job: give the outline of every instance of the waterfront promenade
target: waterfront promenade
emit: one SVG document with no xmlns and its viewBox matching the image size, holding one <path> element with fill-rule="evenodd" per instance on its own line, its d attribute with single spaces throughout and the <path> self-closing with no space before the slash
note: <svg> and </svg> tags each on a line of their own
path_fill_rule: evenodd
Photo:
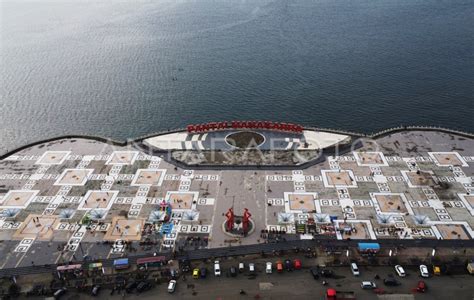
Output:
<svg viewBox="0 0 474 300">
<path fill-rule="evenodd" d="M 474 190 L 472 183 L 474 172 L 474 140 L 453 134 L 433 131 L 407 131 L 387 135 L 375 140 L 360 140 L 361 146 L 340 155 L 323 154 L 321 161 L 308 167 L 290 169 L 268 168 L 235 169 L 230 166 L 209 169 L 181 167 L 162 151 L 143 152 L 138 142 L 120 146 L 83 138 L 62 139 L 32 146 L 4 158 L 0 163 L 0 266 L 4 275 L 39 270 L 46 264 L 45 272 L 56 265 L 82 260 L 111 262 L 115 258 L 148 256 L 158 252 L 169 256 L 189 256 L 196 259 L 257 253 L 292 247 L 319 247 L 322 242 L 348 248 L 363 240 L 379 241 L 386 250 L 401 244 L 407 247 L 457 247 L 472 248 L 474 219 Z M 225 212 L 232 206 L 239 216 L 248 207 L 255 230 L 246 237 L 236 238 L 228 235 L 223 228 Z M 169 222 L 164 222 L 166 207 L 170 207 Z M 284 238 L 289 243 L 274 243 L 276 238 Z"/>
</svg>

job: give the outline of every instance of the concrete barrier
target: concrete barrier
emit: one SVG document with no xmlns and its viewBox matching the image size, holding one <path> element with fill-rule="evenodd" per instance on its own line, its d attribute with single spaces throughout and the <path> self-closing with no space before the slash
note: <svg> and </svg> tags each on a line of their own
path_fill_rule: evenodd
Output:
<svg viewBox="0 0 474 300">
<path fill-rule="evenodd" d="M 338 134 L 348 135 L 354 138 L 360 138 L 362 137 L 375 139 L 399 132 L 420 131 L 426 131 L 441 132 L 449 134 L 453 134 L 468 138 L 474 138 L 474 133 L 473 133 L 441 127 L 431 126 L 400 126 L 387 129 L 371 134 L 367 134 L 338 129 L 334 129 L 314 127 L 305 127 L 304 130 L 311 130 L 320 131 Z M 117 146 L 124 146 L 137 144 L 148 138 L 171 133 L 186 131 L 186 129 L 175 129 L 171 130 L 157 132 L 145 135 L 132 139 L 122 141 L 95 135 L 64 135 L 43 140 L 32 142 L 9 151 L 4 154 L 0 155 L 0 161 L 20 151 L 38 145 L 64 139 L 72 139 L 76 138 L 81 139 L 89 139 Z"/>
</svg>

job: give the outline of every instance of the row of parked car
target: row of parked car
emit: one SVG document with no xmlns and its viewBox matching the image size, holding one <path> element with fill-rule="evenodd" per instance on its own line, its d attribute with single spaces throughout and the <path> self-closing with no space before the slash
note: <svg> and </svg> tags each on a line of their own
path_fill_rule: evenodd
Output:
<svg viewBox="0 0 474 300">
<path fill-rule="evenodd" d="M 383 279 L 383 283 L 388 286 L 397 286 L 402 284 L 392 276 L 388 276 L 390 277 Z M 361 281 L 361 289 L 376 289 L 377 287 L 376 283 L 372 281 Z M 424 278 L 428 278 L 430 276 L 427 265 L 420 265 L 419 268 L 420 276 Z M 401 265 L 397 265 L 393 268 L 399 277 L 406 277 L 407 274 L 404 269 Z M 416 290 L 423 293 L 426 291 L 427 287 L 426 283 L 422 280 L 420 280 L 417 285 Z M 354 276 L 360 276 L 360 271 L 356 263 L 351 263 L 351 270 Z"/>
<path fill-rule="evenodd" d="M 332 270 L 317 266 L 311 268 L 310 271 L 312 275 L 316 280 L 322 277 L 327 278 L 331 278 L 336 277 Z M 387 278 L 383 279 L 383 283 L 387 286 L 396 286 L 401 285 L 401 282 L 397 280 L 390 274 Z M 361 281 L 361 289 L 377 289 L 377 284 L 372 281 Z M 419 265 L 420 276 L 427 279 L 430 275 L 428 269 L 426 265 Z M 397 265 L 394 267 L 396 274 L 400 277 L 406 277 L 407 275 L 404 269 L 401 265 Z M 360 276 L 361 273 L 359 268 L 356 263 L 351 263 L 350 267 L 351 271 L 354 276 Z M 427 288 L 426 283 L 422 280 L 420 280 L 416 288 L 418 292 L 425 292 Z M 375 279 L 380 279 L 379 275 L 376 275 Z"/>
<path fill-rule="evenodd" d="M 361 284 L 361 288 L 364 289 L 376 289 L 377 287 L 376 283 L 372 281 L 362 281 Z M 402 284 L 392 277 L 389 277 L 384 279 L 384 284 L 388 286 L 397 286 Z M 427 286 L 425 282 L 421 280 L 417 282 L 416 290 L 419 292 L 423 293 L 427 290 Z"/>
<path fill-rule="evenodd" d="M 298 270 L 302 268 L 302 264 L 300 259 L 296 259 L 292 261 L 287 259 L 283 262 L 278 260 L 275 264 L 275 268 L 278 273 L 282 272 L 286 269 L 287 271 Z M 244 262 L 239 262 L 238 268 L 232 265 L 229 270 L 229 274 L 233 277 L 239 272 L 241 273 L 245 271 L 245 266 Z M 205 278 L 207 272 L 206 268 L 197 269 L 197 268 L 193 270 L 193 278 Z M 218 277 L 222 274 L 220 265 L 220 261 L 214 261 L 214 275 Z M 266 262 L 265 267 L 265 273 L 269 274 L 273 273 L 274 266 L 272 262 Z M 254 263 L 248 263 L 248 272 L 253 275 L 256 271 Z"/>
<path fill-rule="evenodd" d="M 277 272 L 282 272 L 285 270 L 289 271 L 302 269 L 302 264 L 300 259 L 294 259 L 292 262 L 289 258 L 283 261 L 280 260 L 275 263 L 275 268 Z M 326 277 L 331 277 L 333 274 L 331 270 L 327 269 L 320 269 L 317 267 L 310 270 L 314 277 L 319 277 L 319 275 Z M 240 262 L 237 267 L 232 265 L 229 270 L 229 274 L 232 276 L 236 276 L 239 271 L 241 273 L 245 271 L 245 262 Z M 207 269 L 203 267 L 193 269 L 193 278 L 205 278 L 207 275 Z M 420 265 L 419 268 L 420 276 L 426 278 L 430 276 L 427 265 Z M 218 277 L 222 274 L 219 260 L 214 261 L 214 275 Z M 395 265 L 395 271 L 399 277 L 405 277 L 406 273 L 404 269 L 401 265 Z M 350 267 L 353 275 L 358 277 L 360 274 L 360 270 L 356 263 L 351 263 Z M 272 273 L 274 269 L 274 264 L 271 262 L 266 262 L 265 272 L 268 274 Z M 255 263 L 248 263 L 248 270 L 250 274 L 255 273 Z"/>
<path fill-rule="evenodd" d="M 428 269 L 429 268 L 425 265 L 420 265 L 419 268 L 420 276 L 426 278 L 428 278 L 430 275 Z M 404 269 L 401 265 L 397 265 L 394 267 L 396 272 L 399 277 L 405 277 L 406 275 L 406 273 Z M 356 263 L 351 263 L 350 268 L 351 266 L 351 271 L 354 276 L 358 276 L 360 275 L 360 271 Z"/>
<path fill-rule="evenodd" d="M 430 275 L 428 269 L 429 268 L 425 265 L 420 265 L 419 268 L 420 276 L 424 278 L 428 278 Z M 401 277 L 405 277 L 406 275 L 406 273 L 404 269 L 401 265 L 396 265 L 395 268 L 395 270 L 398 276 Z"/>
</svg>

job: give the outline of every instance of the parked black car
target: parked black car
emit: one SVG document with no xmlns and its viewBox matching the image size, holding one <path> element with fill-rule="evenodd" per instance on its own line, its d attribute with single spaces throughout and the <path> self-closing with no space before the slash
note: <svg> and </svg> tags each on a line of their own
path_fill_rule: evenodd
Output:
<svg viewBox="0 0 474 300">
<path fill-rule="evenodd" d="M 143 281 L 139 283 L 136 288 L 137 292 L 140 293 L 144 292 L 151 289 L 152 287 L 151 283 L 147 281 Z"/>
<path fill-rule="evenodd" d="M 186 273 L 191 271 L 191 263 L 188 259 L 185 259 L 181 260 L 180 264 L 182 272 Z"/>
<path fill-rule="evenodd" d="M 231 277 L 236 277 L 237 275 L 237 270 L 233 265 L 230 269 L 230 273 Z"/>
<path fill-rule="evenodd" d="M 293 267 L 291 260 L 287 259 L 286 259 L 284 263 L 285 267 L 287 271 L 292 271 Z"/>
<path fill-rule="evenodd" d="M 136 281 L 130 281 L 130 283 L 129 281 L 125 287 L 125 291 L 128 293 L 132 293 L 134 291 L 138 284 Z"/>
<path fill-rule="evenodd" d="M 26 295 L 29 296 L 40 296 L 45 295 L 46 291 L 44 285 L 40 284 L 36 284 L 38 285 L 34 285 L 32 289 L 28 291 L 27 291 Z"/>
<path fill-rule="evenodd" d="M 328 269 L 322 269 L 320 272 L 320 274 L 321 276 L 329 278 L 334 277 L 334 272 L 332 270 Z"/>
<path fill-rule="evenodd" d="M 200 277 L 202 278 L 206 278 L 207 274 L 207 268 L 203 267 L 201 268 L 200 269 Z"/>
<path fill-rule="evenodd" d="M 315 280 L 318 280 L 319 278 L 319 268 L 315 267 L 314 267 L 310 269 L 311 274 Z"/>
<path fill-rule="evenodd" d="M 115 279 L 115 285 L 117 289 L 120 289 L 124 287 L 126 282 L 126 281 L 125 277 L 121 276 L 117 276 Z"/>
<path fill-rule="evenodd" d="M 388 277 L 383 280 L 384 284 L 388 286 L 397 286 L 401 284 L 401 283 L 394 278 L 392 277 Z"/>
</svg>

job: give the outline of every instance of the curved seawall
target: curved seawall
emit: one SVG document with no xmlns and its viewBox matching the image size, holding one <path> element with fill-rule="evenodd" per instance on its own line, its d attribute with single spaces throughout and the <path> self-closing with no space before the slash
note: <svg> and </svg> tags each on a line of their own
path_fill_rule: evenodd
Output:
<svg viewBox="0 0 474 300">
<path fill-rule="evenodd" d="M 474 133 L 456 130 L 442 127 L 428 126 L 400 126 L 391 128 L 371 134 L 367 134 L 337 129 L 313 127 L 305 127 L 305 130 L 311 130 L 348 135 L 354 137 L 376 139 L 396 133 L 414 131 L 425 131 L 440 132 L 449 134 L 453 134 L 468 138 L 474 138 Z M 45 143 L 51 142 L 64 139 L 72 139 L 76 138 L 93 140 L 117 146 L 127 146 L 151 137 L 161 135 L 177 132 L 185 131 L 187 129 L 181 128 L 167 131 L 154 132 L 149 134 L 132 139 L 126 140 L 117 140 L 101 136 L 93 135 L 63 135 L 33 142 L 19 147 L 0 155 L 0 160 L 7 158 L 7 157 L 25 149 Z"/>
</svg>

